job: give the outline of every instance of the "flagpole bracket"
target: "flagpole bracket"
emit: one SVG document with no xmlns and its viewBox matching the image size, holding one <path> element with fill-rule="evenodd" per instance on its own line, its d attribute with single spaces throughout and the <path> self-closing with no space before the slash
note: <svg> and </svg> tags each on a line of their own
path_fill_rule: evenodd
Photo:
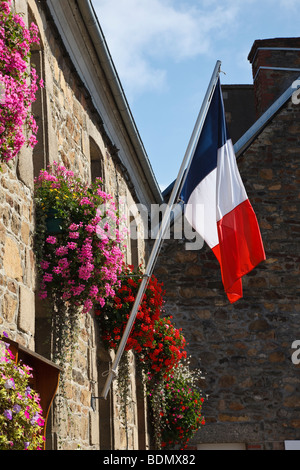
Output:
<svg viewBox="0 0 300 470">
<path fill-rule="evenodd" d="M 91 401 L 90 405 L 93 411 L 95 412 L 96 410 L 96 402 L 97 398 L 99 400 L 105 400 L 105 397 L 99 396 L 94 396 L 92 393 L 91 397 Z"/>
<path fill-rule="evenodd" d="M 91 397 L 91 401 L 90 405 L 93 411 L 96 411 L 96 400 L 106 400 L 107 396 L 104 395 L 100 396 L 96 396 L 92 394 Z M 101 374 L 103 378 L 104 377 L 108 377 L 111 376 L 111 381 L 115 380 L 117 377 L 117 373 L 115 369 L 109 368 L 110 369 L 106 371 Z"/>
</svg>

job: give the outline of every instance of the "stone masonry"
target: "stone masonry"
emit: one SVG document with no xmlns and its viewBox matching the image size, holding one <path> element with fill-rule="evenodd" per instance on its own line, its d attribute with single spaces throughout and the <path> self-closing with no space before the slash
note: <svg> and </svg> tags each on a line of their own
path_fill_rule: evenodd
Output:
<svg viewBox="0 0 300 470">
<path fill-rule="evenodd" d="M 41 49 L 33 51 L 32 58 L 41 77 L 45 82 L 45 89 L 41 91 L 33 108 L 40 127 L 39 143 L 33 152 L 23 148 L 16 162 L 3 166 L 3 171 L 0 175 L 0 329 L 6 331 L 11 339 L 49 359 L 51 355 L 48 320 L 45 305 L 38 299 L 34 245 L 35 217 L 33 194 L 33 182 L 40 169 L 55 161 L 62 163 L 84 181 L 88 182 L 96 176 L 103 176 L 104 189 L 111 194 L 118 205 L 123 197 L 126 203 L 124 211 L 129 223 L 129 205 L 138 201 L 137 189 L 126 166 L 121 160 L 119 152 L 136 161 L 133 148 L 129 143 L 125 126 L 119 131 L 122 136 L 123 147 L 119 150 L 108 135 L 101 117 L 93 105 L 93 100 L 76 71 L 57 29 L 46 3 L 33 0 L 15 0 L 14 5 L 16 11 L 23 14 L 26 22 L 35 21 L 39 28 L 41 39 Z M 149 444 L 146 413 L 144 405 L 136 396 L 135 366 L 133 356 L 131 360 L 131 401 L 127 411 L 128 424 L 125 430 L 119 419 L 120 400 L 115 382 L 107 401 L 100 403 L 97 399 L 95 412 L 91 406 L 91 395 L 98 396 L 103 388 L 103 372 L 107 372 L 112 359 L 111 355 L 102 349 L 92 311 L 81 319 L 81 329 L 73 365 L 66 383 L 68 408 L 60 409 L 55 402 L 48 422 L 47 437 L 47 449 L 83 450 L 112 449 L 131 449 L 146 448 Z M 129 238 L 125 254 L 127 262 L 144 262 L 146 247 L 143 239 L 132 248 Z M 140 167 L 139 191 L 145 191 L 145 197 L 149 204 L 157 201 L 149 195 L 151 191 Z M 65 2 L 64 7 L 70 9 L 68 15 L 78 14 L 75 2 Z M 102 79 L 106 94 L 112 93 L 103 74 Z M 119 126 L 117 117 L 112 126 Z M 114 102 L 111 95 L 108 102 Z M 137 224 L 143 225 L 137 218 Z"/>
</svg>

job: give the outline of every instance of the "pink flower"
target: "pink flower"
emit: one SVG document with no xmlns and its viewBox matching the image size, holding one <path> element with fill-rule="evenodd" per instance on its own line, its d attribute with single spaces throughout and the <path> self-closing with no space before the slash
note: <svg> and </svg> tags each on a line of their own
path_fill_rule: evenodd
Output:
<svg viewBox="0 0 300 470">
<path fill-rule="evenodd" d="M 40 427 L 44 426 L 45 421 L 44 420 L 43 418 L 39 417 L 36 422 Z"/>
<path fill-rule="evenodd" d="M 56 237 L 52 236 L 48 236 L 50 237 L 47 237 L 46 242 L 50 244 L 56 244 L 57 240 Z"/>
<path fill-rule="evenodd" d="M 105 289 L 106 295 L 107 297 L 111 296 L 115 296 L 115 292 L 110 285 L 111 284 L 106 283 L 105 285 Z"/>
<path fill-rule="evenodd" d="M 68 253 L 68 248 L 64 246 L 57 248 L 55 252 L 57 254 L 55 255 L 62 256 L 67 255 Z"/>
<path fill-rule="evenodd" d="M 69 238 L 74 239 L 78 239 L 79 237 L 79 232 L 69 232 Z"/>
<path fill-rule="evenodd" d="M 90 224 L 88 225 L 86 225 L 85 230 L 90 233 L 91 233 L 95 232 L 96 228 L 96 227 Z"/>
<path fill-rule="evenodd" d="M 87 299 L 84 303 L 84 305 L 83 312 L 86 313 L 92 309 L 93 305 L 92 301 L 89 299 Z"/>
<path fill-rule="evenodd" d="M 52 282 L 53 278 L 53 275 L 48 273 L 45 273 L 43 277 L 43 281 L 46 282 Z"/>
<path fill-rule="evenodd" d="M 1 100 L 0 124 L 1 132 L 0 144 L 2 149 L 1 154 L 0 161 L 8 161 L 15 157 L 25 143 L 32 147 L 36 145 L 36 139 L 37 127 L 33 119 L 31 112 L 31 104 L 36 98 L 36 92 L 38 88 L 37 81 L 37 75 L 33 65 L 31 68 L 31 81 L 27 80 L 27 68 L 29 63 L 30 53 L 30 45 L 34 42 L 39 43 L 38 32 L 37 26 L 33 24 L 27 29 L 21 16 L 16 14 L 12 14 L 10 10 L 11 5 L 10 1 L 2 2 L 0 10 L 0 57 L 1 61 L 0 82 L 5 86 L 5 98 Z M 28 128 L 25 134 L 24 128 Z"/>
<path fill-rule="evenodd" d="M 90 296 L 94 297 L 97 296 L 99 290 L 97 286 L 95 285 L 93 285 L 90 290 Z"/>
<path fill-rule="evenodd" d="M 69 267 L 69 262 L 67 258 L 63 258 L 58 261 L 58 265 L 63 269 L 68 269 Z"/>
<path fill-rule="evenodd" d="M 69 226 L 69 230 L 73 231 L 77 231 L 79 227 L 79 225 L 74 223 L 73 223 Z"/>
<path fill-rule="evenodd" d="M 79 274 L 78 272 L 79 278 L 80 278 L 84 280 L 88 280 L 91 276 L 91 274 L 95 266 L 90 263 L 86 263 L 86 264 L 80 267 L 79 270 Z"/>
<path fill-rule="evenodd" d="M 67 247 L 69 249 L 73 250 L 77 248 L 77 244 L 74 242 L 68 242 Z"/>
<path fill-rule="evenodd" d="M 48 269 L 50 264 L 49 263 L 49 262 L 42 260 L 40 264 L 41 268 L 46 270 L 47 269 Z"/>
<path fill-rule="evenodd" d="M 94 205 L 90 200 L 89 198 L 85 197 L 81 199 L 79 203 L 81 204 L 79 205 L 92 205 L 92 206 Z"/>
<path fill-rule="evenodd" d="M 85 285 L 81 284 L 80 285 L 76 287 L 72 287 L 72 289 L 71 289 L 74 296 L 79 296 L 85 289 Z"/>
<path fill-rule="evenodd" d="M 111 199 L 111 195 L 108 194 L 103 191 L 99 188 L 97 190 L 97 195 L 99 195 L 102 199 L 103 197 L 104 201 Z"/>
<path fill-rule="evenodd" d="M 97 299 L 96 299 L 100 306 L 100 307 L 104 307 L 105 303 L 106 303 L 104 298 L 102 297 L 97 297 Z"/>
<path fill-rule="evenodd" d="M 24 21 L 22 17 L 18 15 L 14 15 L 14 21 L 23 27 L 25 27 L 25 25 Z"/>
<path fill-rule="evenodd" d="M 8 2 L 2 2 L 1 5 L 1 7 L 6 14 L 8 15 L 10 12 L 10 6 Z"/>
</svg>

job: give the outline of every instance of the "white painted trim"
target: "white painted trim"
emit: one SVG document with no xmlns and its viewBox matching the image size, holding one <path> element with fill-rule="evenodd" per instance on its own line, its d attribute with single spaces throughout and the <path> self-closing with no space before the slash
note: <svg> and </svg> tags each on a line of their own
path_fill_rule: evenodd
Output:
<svg viewBox="0 0 300 470">
<path fill-rule="evenodd" d="M 269 107 L 266 111 L 243 135 L 234 145 L 234 150 L 237 157 L 250 145 L 255 138 L 263 129 L 267 124 L 273 117 L 278 110 L 289 100 L 295 91 L 295 86 L 294 88 L 292 83 L 289 88 Z M 298 79 L 300 81 L 300 75 Z"/>
<path fill-rule="evenodd" d="M 258 47 L 256 50 L 256 51 L 252 60 L 252 63 L 254 63 L 256 56 L 259 50 L 273 50 L 290 51 L 300 51 L 300 48 L 281 47 L 280 47 Z"/>
<path fill-rule="evenodd" d="M 281 71 L 296 72 L 294 71 L 300 72 L 300 68 L 294 68 L 280 67 L 264 66 L 260 66 L 257 71 L 253 80 L 255 82 L 256 79 L 258 74 L 261 70 L 270 70 Z"/>
<path fill-rule="evenodd" d="M 288 440 L 284 441 L 285 446 L 285 450 L 300 450 L 300 440 Z"/>
</svg>

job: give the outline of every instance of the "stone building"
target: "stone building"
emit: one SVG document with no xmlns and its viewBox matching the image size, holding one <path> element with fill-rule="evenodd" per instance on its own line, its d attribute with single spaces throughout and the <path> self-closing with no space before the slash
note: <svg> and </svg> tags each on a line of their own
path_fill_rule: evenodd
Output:
<svg viewBox="0 0 300 470">
<path fill-rule="evenodd" d="M 37 297 L 37 273 L 34 248 L 35 210 L 33 197 L 34 177 L 51 162 L 56 161 L 63 164 L 87 183 L 100 175 L 104 181 L 104 189 L 112 195 L 116 204 L 122 196 L 127 202 L 127 222 L 129 227 L 130 217 L 129 208 L 132 203 L 139 203 L 149 208 L 151 204 L 161 204 L 162 197 L 154 176 L 93 8 L 90 0 L 13 0 L 13 9 L 23 15 L 26 24 L 37 23 L 41 44 L 32 51 L 31 60 L 46 85 L 39 93 L 32 109 L 39 125 L 38 144 L 34 150 L 23 148 L 16 161 L 4 166 L 0 177 L 0 329 L 6 331 L 15 351 L 28 362 L 36 365 L 37 383 L 43 384 L 41 394 L 45 394 L 52 373 L 56 378 L 60 370 L 51 362 L 51 348 L 45 345 L 45 337 L 49 335 L 44 305 Z M 91 395 L 100 396 L 104 382 L 103 372 L 108 370 L 112 357 L 101 348 L 92 311 L 81 318 L 81 329 L 71 377 L 66 385 L 71 415 L 63 416 L 59 425 L 55 398 L 48 420 L 46 449 L 145 449 L 150 445 L 145 404 L 137 390 L 134 372 L 134 357 L 131 364 L 131 404 L 127 414 L 127 429 L 120 424 L 118 396 L 115 383 L 106 401 L 95 400 L 96 407 L 91 408 Z M 135 264 L 144 262 L 147 254 L 147 245 L 142 238 L 137 241 L 127 240 L 126 262 Z M 55 379 L 51 386 L 54 395 L 56 389 Z"/>
<path fill-rule="evenodd" d="M 234 99 L 228 104 L 229 91 L 242 92 L 242 87 L 223 88 L 225 110 L 239 123 L 239 115 L 251 124 L 235 141 L 235 150 L 240 173 L 259 222 L 267 259 L 243 279 L 243 298 L 231 306 L 228 302 L 221 281 L 219 266 L 212 252 L 205 246 L 200 250 L 186 249 L 184 240 L 165 241 L 155 272 L 165 284 L 168 310 L 185 333 L 193 365 L 201 369 L 205 377 L 202 386 L 208 397 L 202 410 L 207 422 L 191 444 L 198 449 L 288 449 L 291 441 L 300 441 L 300 373 L 294 341 L 299 340 L 300 328 L 299 303 L 299 217 L 300 103 L 298 90 L 300 73 L 300 38 L 275 38 L 255 41 L 248 57 L 253 69 L 254 85 L 247 88 L 247 94 L 254 92 L 253 101 L 248 108 L 247 100 L 240 100 L 240 108 Z M 256 116 L 253 121 L 253 107 L 254 103 Z M 234 127 L 233 118 L 228 124 Z"/>
<path fill-rule="evenodd" d="M 296 93 L 296 83 L 300 76 L 300 38 L 279 38 L 255 41 L 249 55 L 253 70 L 254 84 L 250 86 L 228 86 L 223 88 L 225 106 L 235 144 L 240 172 L 261 228 L 267 259 L 243 280 L 244 298 L 230 306 L 223 290 L 218 264 L 208 248 L 186 250 L 186 240 L 165 240 L 155 272 L 166 288 L 166 309 L 183 329 L 193 366 L 203 370 L 205 379 L 201 385 L 208 397 L 203 410 L 207 422 L 191 444 L 191 448 L 285 449 L 290 441 L 300 441 L 300 381 L 298 360 L 292 360 L 294 341 L 299 338 L 299 223 L 298 219 L 299 199 L 300 95 Z M 28 364 L 34 366 L 36 383 L 49 414 L 46 436 L 46 449 L 147 449 L 150 445 L 146 403 L 135 375 L 135 357 L 131 357 L 131 400 L 127 412 L 127 427 L 120 423 L 120 400 L 115 382 L 106 401 L 96 399 L 92 407 L 91 397 L 100 395 L 112 357 L 100 344 L 93 312 L 81 317 L 80 335 L 71 375 L 66 384 L 70 413 L 59 410 L 54 397 L 60 370 L 52 361 L 51 348 L 46 340 L 49 333 L 45 305 L 38 299 L 34 236 L 36 224 L 33 194 L 35 176 L 51 162 L 58 161 L 74 171 L 86 183 L 98 176 L 103 177 L 105 190 L 111 194 L 117 203 L 123 198 L 127 201 L 127 225 L 131 222 L 130 206 L 136 202 L 150 209 L 150 204 L 161 204 L 163 200 L 90 0 L 13 0 L 14 10 L 23 14 L 27 25 L 33 21 L 38 25 L 41 42 L 32 52 L 32 60 L 45 84 L 32 108 L 39 125 L 38 145 L 32 150 L 24 148 L 14 162 L 4 166 L 0 178 L 0 329 L 7 332 L 13 351 Z M 148 257 L 148 237 L 130 238 L 129 233 L 125 260 L 136 265 Z M 142 236 L 144 227 L 143 220 L 135 219 Z"/>
</svg>

